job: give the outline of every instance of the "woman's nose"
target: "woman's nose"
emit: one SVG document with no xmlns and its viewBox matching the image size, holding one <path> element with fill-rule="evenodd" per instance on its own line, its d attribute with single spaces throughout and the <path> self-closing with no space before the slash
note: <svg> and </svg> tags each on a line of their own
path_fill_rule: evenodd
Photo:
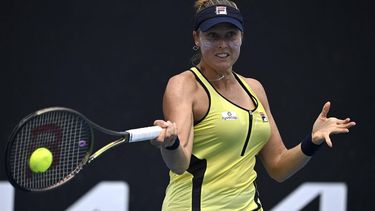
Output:
<svg viewBox="0 0 375 211">
<path fill-rule="evenodd" d="M 219 39 L 218 42 L 218 47 L 220 48 L 224 48 L 228 46 L 228 44 L 226 40 L 224 39 Z"/>
</svg>

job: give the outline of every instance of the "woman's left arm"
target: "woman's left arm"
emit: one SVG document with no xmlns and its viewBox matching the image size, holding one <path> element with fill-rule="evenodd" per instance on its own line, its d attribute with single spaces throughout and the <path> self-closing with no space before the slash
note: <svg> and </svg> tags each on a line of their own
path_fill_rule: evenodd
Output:
<svg viewBox="0 0 375 211">
<path fill-rule="evenodd" d="M 306 146 L 317 146 L 325 142 L 326 142 L 328 146 L 332 147 L 332 143 L 330 137 L 331 134 L 349 133 L 349 128 L 357 124 L 348 118 L 342 120 L 334 117 L 327 117 L 330 107 L 330 102 L 325 103 L 322 110 L 314 124 L 311 133 L 311 140 L 309 136 L 304 142 L 304 146 L 301 147 L 301 143 L 291 149 L 287 149 L 284 144 L 273 117 L 270 108 L 265 91 L 261 83 L 253 79 L 247 79 L 247 81 L 256 93 L 259 99 L 263 105 L 267 113 L 267 114 L 271 128 L 271 134 L 268 142 L 261 151 L 259 155 L 262 162 L 269 175 L 278 182 L 284 181 L 300 169 L 310 160 L 311 156 L 306 155 Z M 304 148 L 305 154 L 302 149 L 302 148 Z M 307 149 L 308 152 L 311 149 Z"/>
</svg>

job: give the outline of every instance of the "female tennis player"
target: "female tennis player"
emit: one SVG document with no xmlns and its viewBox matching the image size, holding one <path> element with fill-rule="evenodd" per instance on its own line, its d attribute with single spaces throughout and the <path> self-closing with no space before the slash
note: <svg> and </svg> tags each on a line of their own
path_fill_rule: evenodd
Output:
<svg viewBox="0 0 375 211">
<path fill-rule="evenodd" d="M 325 103 L 310 132 L 301 143 L 289 150 L 285 147 L 271 112 L 265 91 L 259 81 L 241 76 L 233 71 L 233 66 L 239 57 L 243 34 L 243 18 L 235 3 L 229 0 L 197 0 L 195 4 L 196 11 L 193 35 L 195 45 L 194 49 L 199 53 L 194 58 L 194 67 L 170 78 L 166 88 L 163 100 L 163 110 L 166 120 L 156 120 L 155 124 L 165 129 L 163 131 L 152 143 L 159 147 L 164 161 L 170 170 L 170 180 L 162 208 L 164 210 L 176 210 L 180 211 L 193 210 L 215 211 L 220 210 L 263 210 L 254 182 L 257 175 L 254 169 L 256 158 L 258 154 L 269 175 L 277 181 L 282 182 L 300 169 L 308 162 L 315 151 L 324 143 L 332 147 L 330 135 L 334 134 L 347 133 L 355 123 L 348 118 L 342 119 L 327 116 L 330 109 L 330 102 Z"/>
</svg>

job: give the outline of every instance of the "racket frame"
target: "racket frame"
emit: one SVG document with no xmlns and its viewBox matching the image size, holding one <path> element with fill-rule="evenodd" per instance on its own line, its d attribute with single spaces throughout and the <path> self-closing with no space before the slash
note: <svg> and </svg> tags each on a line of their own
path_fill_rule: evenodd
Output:
<svg viewBox="0 0 375 211">
<path fill-rule="evenodd" d="M 7 176 L 11 184 L 15 187 L 21 190 L 34 192 L 50 190 L 62 185 L 70 180 L 77 174 L 81 171 L 83 167 L 91 162 L 96 158 L 109 149 L 114 147 L 120 144 L 133 142 L 144 141 L 156 138 L 162 129 L 160 127 L 154 126 L 136 129 L 126 130 L 128 131 L 119 132 L 107 129 L 98 125 L 87 118 L 82 114 L 72 109 L 63 107 L 50 107 L 48 108 L 42 109 L 32 113 L 27 116 L 20 121 L 13 130 L 8 140 L 5 153 L 5 168 Z M 41 115 L 51 112 L 68 112 L 72 113 L 80 118 L 86 123 L 90 131 L 90 144 L 89 148 L 86 153 L 86 154 L 73 171 L 72 171 L 58 182 L 50 186 L 43 188 L 28 188 L 18 184 L 13 177 L 12 172 L 10 165 L 10 156 L 11 150 L 16 138 L 19 131 L 30 121 Z M 105 145 L 93 153 L 94 141 L 94 129 L 109 135 L 120 138 Z"/>
</svg>

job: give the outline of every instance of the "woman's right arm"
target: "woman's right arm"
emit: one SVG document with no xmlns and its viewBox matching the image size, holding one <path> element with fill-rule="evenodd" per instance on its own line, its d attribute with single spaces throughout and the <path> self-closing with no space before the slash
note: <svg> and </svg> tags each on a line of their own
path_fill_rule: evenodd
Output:
<svg viewBox="0 0 375 211">
<path fill-rule="evenodd" d="M 165 120 L 156 120 L 154 124 L 159 126 L 164 129 L 158 137 L 153 141 L 155 145 L 159 146 L 164 161 L 170 170 L 177 174 L 182 174 L 188 169 L 192 152 L 193 138 L 193 124 L 194 120 L 193 115 L 193 109 L 194 93 L 196 89 L 196 85 L 194 77 L 192 74 L 186 71 L 169 79 L 163 98 L 163 111 Z M 174 145 L 178 138 L 181 144 L 175 149 L 170 150 L 166 148 Z"/>
</svg>

